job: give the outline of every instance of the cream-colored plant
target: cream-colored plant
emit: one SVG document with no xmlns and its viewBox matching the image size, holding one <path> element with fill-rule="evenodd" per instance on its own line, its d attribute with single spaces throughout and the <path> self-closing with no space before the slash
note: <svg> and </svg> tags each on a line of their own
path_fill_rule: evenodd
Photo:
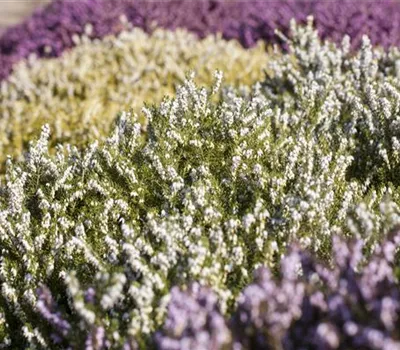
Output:
<svg viewBox="0 0 400 350">
<path fill-rule="evenodd" d="M 213 78 L 213 72 L 217 69 L 224 71 L 225 83 L 231 85 L 249 85 L 261 79 L 268 60 L 265 48 L 261 43 L 253 49 L 245 50 L 237 41 L 226 41 L 217 36 L 210 36 L 200 40 L 194 35 L 183 30 L 169 31 L 159 29 L 148 35 L 139 28 L 121 33 L 118 37 L 110 36 L 102 40 L 92 41 L 85 37 L 75 39 L 78 45 L 58 59 L 32 60 L 17 65 L 14 72 L 7 82 L 2 83 L 0 101 L 0 160 L 2 164 L 8 155 L 19 156 L 23 150 L 27 149 L 28 140 L 39 135 L 41 126 L 47 122 L 53 131 L 51 145 L 67 142 L 82 145 L 95 138 L 100 139 L 109 132 L 110 127 L 118 111 L 129 109 L 139 111 L 144 102 L 159 103 L 163 96 L 173 94 L 177 84 L 182 83 L 188 70 L 195 70 L 198 83 L 210 84 Z"/>
</svg>

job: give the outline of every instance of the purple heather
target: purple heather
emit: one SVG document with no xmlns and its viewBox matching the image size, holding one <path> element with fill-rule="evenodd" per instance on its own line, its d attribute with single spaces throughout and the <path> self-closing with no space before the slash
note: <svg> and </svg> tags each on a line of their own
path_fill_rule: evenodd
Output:
<svg viewBox="0 0 400 350">
<path fill-rule="evenodd" d="M 185 28 L 202 37 L 212 33 L 221 33 L 225 39 L 238 39 L 244 47 L 250 47 L 259 40 L 263 40 L 269 44 L 283 43 L 275 33 L 277 28 L 284 33 L 288 31 L 290 19 L 294 18 L 299 22 L 305 21 L 308 15 L 313 15 L 320 34 L 323 38 L 329 38 L 340 43 L 344 34 L 348 34 L 352 39 L 353 46 L 360 46 L 363 33 L 369 35 L 373 44 L 378 44 L 387 47 L 400 44 L 400 2 L 387 0 L 363 1 L 327 1 L 323 0 L 305 1 L 214 1 L 207 0 L 191 1 L 178 0 L 164 1 L 126 0 L 122 1 L 104 0 L 87 0 L 77 1 L 57 0 L 44 9 L 38 10 L 25 22 L 7 30 L 0 39 L 0 80 L 8 77 L 14 63 L 35 53 L 38 57 L 51 57 L 58 56 L 66 49 L 70 48 L 74 45 L 73 34 L 81 35 L 86 32 L 91 38 L 101 38 L 108 34 L 120 32 L 126 26 L 121 19 L 127 20 L 131 25 L 150 31 L 154 28 L 154 23 L 163 28 L 174 29 L 180 27 Z"/>
<path fill-rule="evenodd" d="M 393 350 L 400 349 L 400 289 L 394 272 L 395 254 L 400 244 L 400 230 L 394 230 L 383 244 L 377 247 L 371 259 L 367 262 L 363 255 L 361 239 L 349 244 L 335 236 L 333 240 L 334 261 L 331 268 L 317 262 L 314 257 L 294 246 L 282 261 L 278 279 L 268 269 L 262 267 L 255 271 L 255 280 L 243 290 L 238 300 L 236 310 L 230 320 L 224 323 L 219 312 L 217 299 L 211 290 L 197 284 L 185 291 L 174 288 L 171 293 L 171 299 L 168 310 L 167 318 L 161 331 L 156 334 L 156 342 L 160 350 L 180 350 L 189 349 L 188 345 L 196 344 L 196 349 L 228 349 L 241 350 L 282 349 L 286 350 L 305 349 L 376 349 Z M 209 320 L 219 320 L 213 323 Z"/>
</svg>

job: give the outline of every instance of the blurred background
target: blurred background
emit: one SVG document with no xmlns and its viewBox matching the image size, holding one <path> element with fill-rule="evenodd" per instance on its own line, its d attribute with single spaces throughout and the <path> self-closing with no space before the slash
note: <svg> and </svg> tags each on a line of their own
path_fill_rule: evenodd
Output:
<svg viewBox="0 0 400 350">
<path fill-rule="evenodd" d="M 35 9 L 45 4 L 50 2 L 52 0 L 0 0 L 0 35 L 6 27 L 20 22 L 26 17 L 30 15 Z"/>
</svg>

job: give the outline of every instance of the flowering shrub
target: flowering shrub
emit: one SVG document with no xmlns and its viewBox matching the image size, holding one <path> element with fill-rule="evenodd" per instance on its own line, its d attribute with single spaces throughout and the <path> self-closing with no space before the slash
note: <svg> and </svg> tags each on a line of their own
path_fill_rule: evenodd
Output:
<svg viewBox="0 0 400 350">
<path fill-rule="evenodd" d="M 362 34 L 369 35 L 373 43 L 386 47 L 399 44 L 399 30 L 397 25 L 400 14 L 398 1 L 377 0 L 373 1 L 327 1 L 323 0 L 303 1 L 255 1 L 250 3 L 241 1 L 215 1 L 211 0 L 195 1 L 176 0 L 170 1 L 126 0 L 122 1 L 106 0 L 86 0 L 75 2 L 65 0 L 54 2 L 44 9 L 38 11 L 24 23 L 8 30 L 0 40 L 0 79 L 4 79 L 10 72 L 13 64 L 32 53 L 46 57 L 59 56 L 65 49 L 74 46 L 72 38 L 73 34 L 84 34 L 86 24 L 90 24 L 89 34 L 94 38 L 98 38 L 121 31 L 125 25 L 120 21 L 121 15 L 136 27 L 149 31 L 154 30 L 154 23 L 161 27 L 170 29 L 185 28 L 202 37 L 212 33 L 220 32 L 225 39 L 237 39 L 247 48 L 262 39 L 268 44 L 279 42 L 274 34 L 275 27 L 287 31 L 290 19 L 295 18 L 299 21 L 305 21 L 306 17 L 311 14 L 316 18 L 316 25 L 322 37 L 339 42 L 344 34 L 349 34 L 353 40 L 354 47 L 361 43 Z"/>
<path fill-rule="evenodd" d="M 3 81 L 0 99 L 0 135 L 0 160 L 4 163 L 7 154 L 18 156 L 27 148 L 29 139 L 37 137 L 43 124 L 49 123 L 53 131 L 52 144 L 70 142 L 76 145 L 83 145 L 96 139 L 100 139 L 109 133 L 112 122 L 119 111 L 131 108 L 138 113 L 144 102 L 159 103 L 164 95 L 174 93 L 176 85 L 182 83 L 188 70 L 196 70 L 199 83 L 210 84 L 214 70 L 219 69 L 225 71 L 225 84 L 240 85 L 250 85 L 261 79 L 268 59 L 262 44 L 250 50 L 245 50 L 237 42 L 224 40 L 212 35 L 200 41 L 193 34 L 180 30 L 173 32 L 157 30 L 150 36 L 138 28 L 131 31 L 121 33 L 118 37 L 110 36 L 101 41 L 92 41 L 84 37 L 79 39 L 80 44 L 59 59 L 41 60 L 23 63 L 17 66 L 7 82 Z"/>
<path fill-rule="evenodd" d="M 288 244 L 294 241 L 325 259 L 330 259 L 332 237 L 335 233 L 364 239 L 366 255 L 370 254 L 383 234 L 400 222 L 399 193 L 395 175 L 399 165 L 394 146 L 398 136 L 397 118 L 399 105 L 398 50 L 386 52 L 373 50 L 365 37 L 360 51 L 353 55 L 346 39 L 340 48 L 330 43 L 321 44 L 310 23 L 305 29 L 292 24 L 293 38 L 287 41 L 290 53 L 271 61 L 272 74 L 248 91 L 220 90 L 222 75 L 217 71 L 212 89 L 198 88 L 191 77 L 177 90 L 176 98 L 167 98 L 157 107 L 144 107 L 147 124 L 141 125 L 133 114 L 121 113 L 112 132 L 105 142 L 95 143 L 80 152 L 75 146 L 58 146 L 56 155 L 48 155 L 49 129 L 46 125 L 37 143 L 32 144 L 24 162 L 16 163 L 9 161 L 5 184 L 1 187 L 0 206 L 0 244 L 1 312 L 5 321 L 0 326 L 6 342 L 15 348 L 29 346 L 42 348 L 70 346 L 145 348 L 164 317 L 170 288 L 194 280 L 213 287 L 223 314 L 228 310 L 257 267 L 263 265 L 275 268 Z M 226 341 L 225 333 L 216 332 L 222 319 L 216 315 L 207 321 L 217 345 Z M 197 287 L 193 287 L 193 295 L 201 294 L 208 312 L 217 312 L 212 300 Z M 368 136 L 376 145 L 378 152 L 364 139 Z M 206 341 L 200 337 L 192 342 Z M 203 329 L 194 323 L 193 329 Z"/>
<path fill-rule="evenodd" d="M 395 47 L 387 52 L 372 49 L 368 38 L 364 37 L 361 49 L 354 55 L 349 53 L 350 42 L 348 37 L 344 37 L 340 49 L 333 48 L 329 42 L 321 44 L 316 32 L 312 30 L 312 19 L 310 18 L 307 27 L 300 28 L 292 21 L 292 31 L 298 34 L 290 40 L 282 36 L 287 41 L 291 55 L 281 55 L 270 61 L 270 74 L 263 83 L 265 96 L 283 111 L 295 111 L 295 117 L 285 115 L 287 127 L 308 126 L 306 134 L 318 139 L 321 132 L 327 132 L 332 136 L 328 136 L 333 150 L 346 138 L 349 142 L 353 159 L 349 172 L 349 177 L 355 177 L 363 181 L 367 187 L 372 183 L 392 183 L 397 187 L 399 183 L 397 173 L 399 167 L 400 135 L 398 114 L 399 106 L 400 51 Z M 303 118 L 310 118 L 307 122 Z"/>
<path fill-rule="evenodd" d="M 363 243 L 360 239 L 356 243 L 349 245 L 335 237 L 333 247 L 335 256 L 331 269 L 317 262 L 308 254 L 296 247 L 282 260 L 279 279 L 275 279 L 269 269 L 261 268 L 256 271 L 254 282 L 245 288 L 238 299 L 236 308 L 231 319 L 224 320 L 219 309 L 216 295 L 210 290 L 195 283 L 185 291 L 173 287 L 166 320 L 161 331 L 156 334 L 156 342 L 159 350 L 198 349 L 392 349 L 400 349 L 400 288 L 394 270 L 395 254 L 400 245 L 400 232 L 395 230 L 381 246 L 377 246 L 373 257 L 364 267 L 365 259 L 362 253 Z"/>
</svg>

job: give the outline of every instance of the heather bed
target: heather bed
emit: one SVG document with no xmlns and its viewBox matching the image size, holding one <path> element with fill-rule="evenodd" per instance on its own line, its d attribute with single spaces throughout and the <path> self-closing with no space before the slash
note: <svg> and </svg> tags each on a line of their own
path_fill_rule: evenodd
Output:
<svg viewBox="0 0 400 350">
<path fill-rule="evenodd" d="M 8 30 L 0 40 L 0 79 L 7 77 L 15 63 L 33 53 L 41 57 L 50 57 L 59 56 L 65 49 L 74 47 L 73 34 L 84 34 L 86 24 L 91 23 L 90 35 L 94 38 L 101 38 L 108 34 L 115 34 L 122 30 L 128 22 L 150 33 L 156 26 L 168 29 L 184 28 L 201 37 L 220 32 L 225 39 L 238 39 L 244 47 L 254 46 L 258 40 L 263 40 L 269 45 L 273 43 L 283 44 L 274 34 L 274 30 L 278 28 L 286 33 L 291 18 L 304 22 L 309 14 L 314 15 L 321 36 L 339 42 L 344 34 L 350 34 L 354 47 L 359 47 L 363 33 L 369 35 L 373 44 L 386 47 L 399 44 L 399 29 L 400 3 L 396 1 L 379 0 L 371 1 L 327 1 L 323 0 L 311 1 L 256 1 L 252 2 L 236 1 L 210 1 L 206 0 L 194 1 L 156 1 L 130 0 L 119 1 L 107 0 L 93 0 L 73 1 L 56 1 L 45 8 L 38 11 L 24 23 Z"/>
<path fill-rule="evenodd" d="M 183 287 L 194 280 L 210 286 L 218 299 L 218 308 L 211 302 L 210 309 L 222 325 L 233 310 L 242 290 L 250 282 L 253 271 L 261 264 L 277 271 L 282 256 L 292 241 L 325 261 L 331 261 L 332 238 L 337 235 L 362 239 L 366 258 L 376 249 L 378 257 L 355 277 L 353 273 L 360 254 L 337 256 L 338 269 L 329 277 L 318 267 L 318 273 L 327 278 L 327 288 L 315 293 L 317 318 L 312 322 L 296 310 L 300 324 L 293 325 L 316 333 L 316 342 L 333 333 L 332 348 L 355 347 L 360 323 L 367 327 L 365 337 L 376 336 L 386 344 L 398 343 L 398 286 L 392 267 L 398 236 L 390 237 L 383 251 L 376 247 L 388 231 L 400 222 L 398 178 L 400 145 L 398 113 L 400 108 L 398 50 L 386 52 L 372 48 L 368 39 L 364 37 L 361 49 L 354 54 L 347 39 L 338 47 L 329 42 L 321 43 L 310 22 L 305 29 L 292 24 L 293 37 L 288 43 L 289 53 L 269 59 L 269 74 L 249 92 L 221 87 L 221 74 L 217 72 L 214 84 L 208 88 L 198 88 L 191 77 L 178 89 L 175 97 L 143 110 L 148 122 L 144 136 L 136 116 L 122 112 L 107 140 L 80 150 L 73 146 L 59 146 L 56 155 L 48 155 L 49 129 L 46 125 L 39 140 L 32 145 L 25 161 L 18 163 L 10 161 L 0 202 L 1 288 L 2 332 L 15 346 L 35 345 L 40 348 L 76 346 L 96 347 L 107 346 L 130 349 L 149 346 L 166 316 L 170 289 L 175 285 Z M 183 320 L 175 332 L 173 319 L 163 327 L 157 341 L 167 350 L 168 338 L 179 348 L 184 348 L 187 323 Z M 335 307 L 324 308 L 324 302 L 342 291 L 350 300 L 336 303 L 354 312 L 354 327 L 346 334 L 345 320 L 334 318 Z M 353 286 L 354 277 L 358 283 L 377 282 L 368 288 L 376 294 L 364 305 L 353 299 L 360 293 L 340 288 Z M 250 318 L 247 325 L 254 335 L 271 331 L 269 323 L 277 314 L 265 313 L 265 325 Z M 314 280 L 304 282 L 287 270 L 288 287 L 313 286 Z M 287 334 L 290 339 L 296 335 L 290 319 L 289 325 L 277 325 L 276 339 Z M 389 305 L 378 324 L 370 315 L 379 315 L 379 305 Z M 379 343 L 369 342 L 370 348 L 380 348 Z M 193 287 L 194 305 L 199 287 Z M 279 301 L 276 288 L 270 297 Z M 244 335 L 243 348 L 251 346 Z M 385 272 L 371 280 L 376 271 Z M 170 308 L 166 320 L 174 317 Z M 176 302 L 174 289 L 171 309 Z M 229 344 L 229 329 L 224 333 Z M 370 305 L 378 305 L 376 310 L 369 309 Z"/>
</svg>

